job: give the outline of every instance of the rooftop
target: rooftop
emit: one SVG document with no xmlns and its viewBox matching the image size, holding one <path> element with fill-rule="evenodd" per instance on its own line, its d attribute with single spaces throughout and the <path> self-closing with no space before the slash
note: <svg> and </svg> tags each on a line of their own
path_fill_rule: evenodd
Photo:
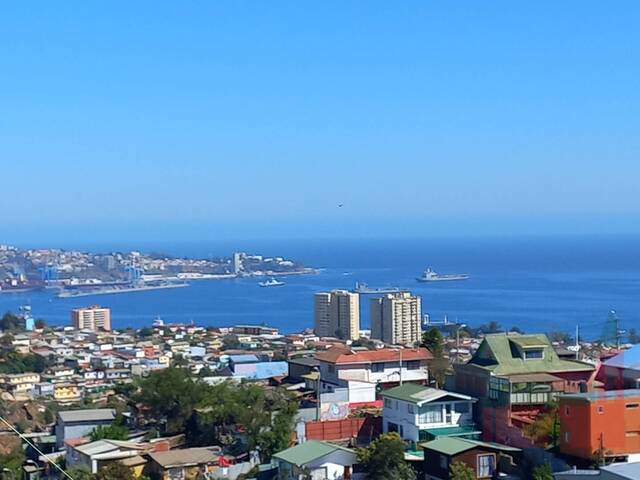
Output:
<svg viewBox="0 0 640 480">
<path fill-rule="evenodd" d="M 66 423 L 75 422 L 100 421 L 115 420 L 115 409 L 84 409 L 82 410 L 71 410 L 58 412 L 58 415 L 62 421 Z"/>
<path fill-rule="evenodd" d="M 387 349 L 356 351 L 340 347 L 332 347 L 325 351 L 316 354 L 316 358 L 321 361 L 338 364 L 360 364 L 399 361 L 401 355 L 403 361 L 416 360 L 427 360 L 433 357 L 431 353 L 425 348 L 402 349 L 402 355 L 399 349 Z"/>
<path fill-rule="evenodd" d="M 592 392 L 560 395 L 560 400 L 570 400 L 590 402 L 602 400 L 604 401 L 609 400 L 613 400 L 625 398 L 640 398 L 640 389 L 630 389 L 626 390 L 595 391 Z"/>
<path fill-rule="evenodd" d="M 384 391 L 380 394 L 387 398 L 392 398 L 419 405 L 430 402 L 449 397 L 457 400 L 476 401 L 476 398 L 461 394 L 419 385 L 411 383 L 407 383 Z"/>
<path fill-rule="evenodd" d="M 628 349 L 623 351 L 612 357 L 604 361 L 603 364 L 607 366 L 632 369 L 636 370 L 640 370 L 640 345 L 635 345 Z"/>
<path fill-rule="evenodd" d="M 560 359 L 545 334 L 532 335 L 510 334 L 496 334 L 486 335 L 483 341 L 469 363 L 476 366 L 490 371 L 496 375 L 507 375 L 585 371 L 593 371 L 596 366 L 586 363 Z M 536 359 L 529 358 L 525 360 L 518 349 L 527 350 L 535 347 L 541 348 L 543 352 L 542 358 Z"/>
<path fill-rule="evenodd" d="M 343 451 L 354 454 L 353 450 L 326 442 L 313 440 L 308 441 L 277 453 L 273 457 L 297 466 L 301 466 L 332 453 L 336 451 Z"/>
<path fill-rule="evenodd" d="M 197 465 L 217 462 L 220 456 L 220 453 L 211 448 L 188 448 L 190 449 L 174 450 L 163 452 L 158 452 L 150 453 L 149 456 L 157 463 L 164 468 L 174 467 L 174 466 Z"/>
<path fill-rule="evenodd" d="M 509 452 L 520 452 L 520 449 L 500 444 L 460 438 L 456 437 L 439 437 L 434 440 L 420 444 L 423 448 L 438 452 L 448 456 L 453 456 L 475 448 L 484 448 L 493 450 L 497 450 Z"/>
</svg>

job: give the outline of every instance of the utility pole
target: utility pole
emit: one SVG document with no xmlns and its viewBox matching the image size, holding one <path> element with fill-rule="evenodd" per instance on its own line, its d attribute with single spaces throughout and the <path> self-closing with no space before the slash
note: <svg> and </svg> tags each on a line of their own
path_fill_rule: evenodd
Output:
<svg viewBox="0 0 640 480">
<path fill-rule="evenodd" d="M 401 387 L 403 385 L 402 368 L 402 352 L 403 348 L 400 348 L 399 352 L 400 358 L 400 362 L 399 379 L 399 383 Z"/>
<path fill-rule="evenodd" d="M 579 324 L 577 324 L 576 327 L 575 345 L 576 347 L 576 360 L 580 359 L 579 358 Z"/>
</svg>

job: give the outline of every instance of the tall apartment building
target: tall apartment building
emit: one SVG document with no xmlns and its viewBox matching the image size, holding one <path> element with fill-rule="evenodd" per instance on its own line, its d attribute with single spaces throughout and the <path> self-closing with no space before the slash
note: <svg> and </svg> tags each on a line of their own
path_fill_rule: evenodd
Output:
<svg viewBox="0 0 640 480">
<path fill-rule="evenodd" d="M 360 318 L 359 295 L 355 293 L 344 290 L 334 290 L 330 292 L 323 292 L 315 294 L 315 331 L 317 335 L 324 336 L 334 336 L 342 338 L 355 340 L 359 338 L 359 323 Z"/>
<path fill-rule="evenodd" d="M 419 296 L 414 296 L 408 292 L 398 292 L 371 299 L 371 337 L 389 344 L 406 345 L 413 344 L 421 340 L 421 301 Z"/>
<path fill-rule="evenodd" d="M 75 309 L 71 311 L 71 321 L 74 328 L 79 330 L 83 329 L 92 330 L 111 330 L 111 313 L 109 308 L 103 308 L 97 305 L 88 307 Z"/>
</svg>

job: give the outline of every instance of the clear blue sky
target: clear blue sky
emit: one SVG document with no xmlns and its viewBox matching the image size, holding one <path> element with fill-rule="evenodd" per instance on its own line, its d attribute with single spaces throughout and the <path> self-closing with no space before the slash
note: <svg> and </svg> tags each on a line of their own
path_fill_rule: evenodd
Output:
<svg viewBox="0 0 640 480">
<path fill-rule="evenodd" d="M 320 2 L 166 1 L 98 2 L 16 2 L 3 4 L 0 14 L 0 179 L 2 183 L 0 239 L 63 238 L 74 227 L 84 223 L 113 238 L 173 238 L 256 235 L 427 234 L 640 231 L 640 1 L 440 1 L 324 1 Z"/>
</svg>

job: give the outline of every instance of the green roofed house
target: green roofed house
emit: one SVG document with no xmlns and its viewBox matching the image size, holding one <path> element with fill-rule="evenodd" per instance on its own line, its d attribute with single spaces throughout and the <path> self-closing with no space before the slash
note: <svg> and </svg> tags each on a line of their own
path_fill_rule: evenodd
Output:
<svg viewBox="0 0 640 480">
<path fill-rule="evenodd" d="M 273 458 L 278 466 L 278 478 L 285 480 L 297 480 L 305 475 L 318 480 L 330 479 L 339 480 L 351 478 L 353 467 L 357 462 L 356 454 L 353 450 L 326 442 L 310 440 L 275 454 Z"/>
<path fill-rule="evenodd" d="M 595 365 L 575 360 L 560 359 L 545 334 L 528 335 L 513 333 L 487 335 L 469 362 L 455 366 L 455 390 L 480 398 L 479 407 L 476 412 L 476 419 L 483 427 L 484 439 L 512 444 L 520 434 L 511 428 L 519 427 L 535 418 L 546 405 L 560 394 L 592 390 L 596 370 Z"/>
<path fill-rule="evenodd" d="M 398 432 L 403 439 L 415 442 L 429 440 L 443 436 L 457 436 L 471 438 L 479 438 L 481 432 L 476 429 L 473 420 L 473 404 L 478 400 L 466 395 L 414 384 L 405 384 L 400 386 L 386 390 L 381 393 L 383 401 L 383 426 L 384 432 Z"/>
<path fill-rule="evenodd" d="M 514 459 L 519 458 L 521 450 L 510 446 L 455 437 L 441 437 L 434 440 L 420 444 L 424 452 L 424 471 L 426 480 L 448 480 L 450 476 L 450 468 L 452 463 L 464 463 L 473 470 L 476 479 L 484 479 L 495 478 L 500 473 L 513 473 L 517 468 Z"/>
</svg>

